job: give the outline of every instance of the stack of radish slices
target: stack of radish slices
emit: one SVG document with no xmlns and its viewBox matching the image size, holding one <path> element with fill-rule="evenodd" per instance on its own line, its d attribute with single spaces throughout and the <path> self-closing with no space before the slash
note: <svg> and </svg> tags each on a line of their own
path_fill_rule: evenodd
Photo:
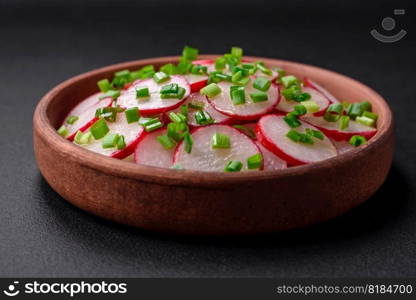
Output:
<svg viewBox="0 0 416 300">
<path fill-rule="evenodd" d="M 298 165 L 314 163 L 333 157 L 364 144 L 376 134 L 377 115 L 372 110 L 370 103 L 365 101 L 348 103 L 339 101 L 320 85 L 307 78 L 300 79 L 279 68 L 268 66 L 261 62 L 243 60 L 241 48 L 233 47 L 230 52 L 214 60 L 197 60 L 198 49 L 185 47 L 178 64 L 166 64 L 157 69 L 151 65 L 145 66 L 138 70 L 124 70 L 117 72 L 111 80 L 103 79 L 97 83 L 100 91 L 81 102 L 71 111 L 58 130 L 59 134 L 83 148 L 103 155 L 140 164 L 165 168 L 220 172 L 271 171 Z"/>
</svg>

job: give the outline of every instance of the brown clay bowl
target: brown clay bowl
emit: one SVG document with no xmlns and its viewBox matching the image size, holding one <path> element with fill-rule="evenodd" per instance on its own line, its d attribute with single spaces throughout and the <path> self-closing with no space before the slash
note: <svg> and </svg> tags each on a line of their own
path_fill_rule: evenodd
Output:
<svg viewBox="0 0 416 300">
<path fill-rule="evenodd" d="M 367 200 L 383 183 L 391 165 L 394 147 L 393 120 L 391 111 L 383 98 L 367 86 L 340 74 L 309 65 L 279 60 L 254 57 L 248 57 L 249 60 L 261 60 L 272 66 L 279 66 L 300 77 L 308 77 L 324 86 L 337 97 L 351 101 L 369 100 L 372 104 L 374 111 L 379 114 L 378 131 L 368 144 L 341 155 L 315 164 L 299 166 L 277 171 L 238 173 L 206 173 L 197 171 L 164 169 L 135 164 L 102 156 L 79 147 L 62 138 L 56 133 L 56 129 L 73 106 L 96 91 L 96 82 L 120 69 L 135 69 L 148 64 L 160 65 L 177 61 L 179 57 L 163 57 L 128 62 L 102 68 L 76 76 L 58 85 L 41 99 L 34 114 L 34 149 L 40 171 L 51 187 L 67 200 L 79 208 L 109 220 L 150 230 L 184 234 L 211 235 L 238 234 L 250 234 L 279 231 L 300 227 L 334 218 Z M 203 55 L 201 59 L 212 59 L 215 55 Z"/>
</svg>

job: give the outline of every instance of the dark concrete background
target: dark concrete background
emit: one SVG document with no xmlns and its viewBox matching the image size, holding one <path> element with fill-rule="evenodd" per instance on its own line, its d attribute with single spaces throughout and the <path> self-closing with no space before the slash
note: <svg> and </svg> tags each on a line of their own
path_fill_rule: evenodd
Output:
<svg viewBox="0 0 416 300">
<path fill-rule="evenodd" d="M 415 110 L 415 4 L 410 1 L 306 1 L 238 1 L 239 5 L 226 1 L 184 1 L 173 3 L 166 1 L 40 1 L 2 0 L 0 4 L 0 76 L 1 106 L 0 129 L 1 136 L 0 153 L 0 276 L 120 276 L 175 277 L 379 277 L 416 276 L 416 204 L 415 123 L 410 114 Z M 254 237 L 197 238 L 165 236 L 113 224 L 89 215 L 67 203 L 50 188 L 38 171 L 32 151 L 32 113 L 40 97 L 58 83 L 74 75 L 105 65 L 141 58 L 179 54 L 185 43 L 197 47 L 204 53 L 223 53 L 234 45 L 242 46 L 248 55 L 273 57 L 303 62 L 331 69 L 355 78 L 374 88 L 388 100 L 396 116 L 397 148 L 391 173 L 379 192 L 366 203 L 338 219 L 305 229 L 278 234 Z M 391 16 L 394 8 L 406 8 L 406 16 L 396 17 L 396 33 L 401 27 L 409 33 L 402 41 L 392 44 L 383 44 L 370 37 L 369 32 L 373 27 L 384 33 L 380 24 L 383 17 Z"/>
</svg>

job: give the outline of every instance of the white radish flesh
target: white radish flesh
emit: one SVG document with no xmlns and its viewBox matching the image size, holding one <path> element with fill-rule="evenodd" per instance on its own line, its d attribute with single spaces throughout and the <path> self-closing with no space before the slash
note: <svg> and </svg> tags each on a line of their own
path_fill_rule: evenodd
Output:
<svg viewBox="0 0 416 300">
<path fill-rule="evenodd" d="M 171 168 L 173 161 L 173 155 L 175 150 L 175 146 L 171 149 L 166 149 L 161 145 L 157 139 L 157 137 L 166 134 L 166 129 L 161 129 L 144 135 L 141 139 L 138 144 L 135 151 L 135 163 L 140 164 L 165 168 Z"/>
<path fill-rule="evenodd" d="M 304 79 L 305 86 L 312 88 L 316 90 L 322 94 L 328 99 L 330 103 L 339 103 L 340 101 L 335 97 L 327 90 L 315 82 L 307 78 Z"/>
<path fill-rule="evenodd" d="M 267 115 L 260 119 L 257 126 L 257 136 L 261 143 L 269 150 L 292 165 L 297 165 L 311 163 L 327 159 L 337 155 L 337 150 L 330 140 L 325 135 L 323 140 L 313 138 L 314 144 L 307 144 L 293 141 L 289 138 L 286 135 L 291 128 L 287 125 L 282 116 L 274 115 Z M 295 130 L 304 134 L 306 128 L 317 130 L 315 127 L 305 122 L 301 122 L 302 124 Z"/>
<path fill-rule="evenodd" d="M 327 109 L 327 108 L 330 104 L 329 100 L 322 94 L 316 90 L 309 87 L 304 87 L 302 92 L 308 93 L 311 95 L 311 99 L 308 100 L 313 101 L 320 107 L 320 108 L 318 112 L 316 113 L 321 114 Z M 277 106 L 277 110 L 284 112 L 289 112 L 293 111 L 295 106 L 299 104 L 302 104 L 302 102 L 297 102 L 293 100 L 287 100 L 282 95 L 280 101 Z"/>
<path fill-rule="evenodd" d="M 257 145 L 261 151 L 261 152 L 263 156 L 263 170 L 266 171 L 278 170 L 287 168 L 287 163 L 276 155 L 275 154 L 271 152 L 260 143 L 256 142 Z"/>
<path fill-rule="evenodd" d="M 184 142 L 178 145 L 174 157 L 174 163 L 186 169 L 189 169 L 203 171 L 212 171 L 223 172 L 226 165 L 229 161 L 240 161 L 243 165 L 242 171 L 248 171 L 247 164 L 247 159 L 251 156 L 261 152 L 260 151 L 256 144 L 249 138 L 235 128 L 225 125 L 212 125 L 195 129 L 192 133 L 193 145 L 191 153 L 186 153 Z M 226 149 L 212 149 L 211 144 L 212 136 L 216 133 L 227 135 L 230 139 L 230 148 Z"/>
</svg>

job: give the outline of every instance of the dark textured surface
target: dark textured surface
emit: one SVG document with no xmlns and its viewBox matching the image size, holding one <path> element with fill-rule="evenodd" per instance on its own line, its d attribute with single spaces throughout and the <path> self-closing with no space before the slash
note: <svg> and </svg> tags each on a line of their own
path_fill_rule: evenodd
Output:
<svg viewBox="0 0 416 300">
<path fill-rule="evenodd" d="M 414 3 L 379 1 L 374 4 L 351 1 L 335 5 L 333 1 L 285 1 L 281 3 L 263 1 L 249 2 L 237 9 L 223 1 L 214 0 L 209 5 L 187 0 L 180 5 L 165 1 L 119 2 L 111 1 L 10 1 L 0 2 L 0 34 L 2 41 L 0 48 L 0 83 L 2 104 L 0 158 L 1 173 L 0 188 L 0 276 L 222 276 L 315 277 L 416 276 L 416 210 L 415 195 L 416 151 L 415 124 L 410 114 L 416 107 L 414 99 L 415 57 L 415 32 Z M 150 233 L 113 224 L 91 216 L 68 204 L 52 190 L 40 175 L 33 157 L 31 123 L 32 113 L 39 98 L 56 84 L 76 74 L 104 65 L 147 57 L 177 54 L 184 44 L 194 45 L 206 53 L 222 53 L 233 45 L 240 45 L 251 55 L 275 57 L 318 65 L 351 76 L 374 88 L 388 100 L 396 116 L 397 148 L 391 173 L 380 191 L 365 204 L 338 219 L 306 229 L 279 234 L 256 237 L 220 238 L 173 237 Z M 408 35 L 399 43 L 383 44 L 372 39 L 368 32 L 380 22 L 383 17 L 391 15 L 393 8 L 407 8 L 406 16 L 397 17 L 397 26 L 408 30 Z"/>
</svg>

